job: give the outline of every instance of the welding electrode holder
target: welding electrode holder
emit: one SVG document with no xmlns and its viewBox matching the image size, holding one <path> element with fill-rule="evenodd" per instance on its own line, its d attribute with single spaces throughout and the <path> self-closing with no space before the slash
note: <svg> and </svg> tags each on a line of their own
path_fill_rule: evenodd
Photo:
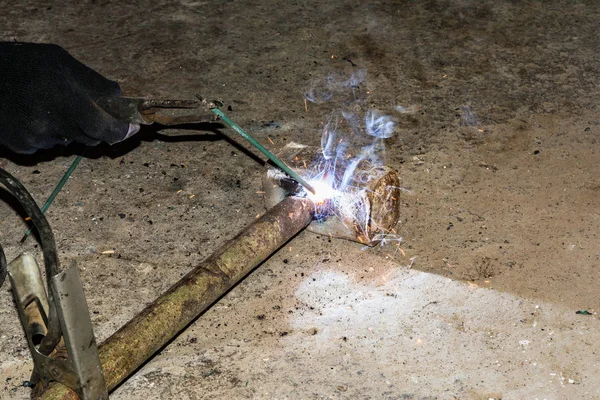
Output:
<svg viewBox="0 0 600 400">
<path fill-rule="evenodd" d="M 19 181 L 0 167 L 0 181 L 19 202 L 30 217 L 39 234 L 48 285 L 48 293 L 46 294 L 40 269 L 32 255 L 25 253 L 10 262 L 7 269 L 20 319 L 24 329 L 34 364 L 34 369 L 31 380 L 32 384 L 41 383 L 43 389 L 52 381 L 57 381 L 74 390 L 81 399 L 89 400 L 108 399 L 108 395 L 98 353 L 89 313 L 77 267 L 73 266 L 64 271 L 60 272 L 55 240 L 47 220 L 29 193 Z M 3 250 L 0 245 L 0 261 L 3 270 L 6 266 Z"/>
<path fill-rule="evenodd" d="M 125 122 L 149 125 L 156 123 L 166 126 L 171 126 L 184 124 L 205 123 L 214 121 L 214 116 L 210 110 L 222 104 L 218 100 L 208 101 L 198 96 L 194 99 L 190 100 L 134 98 L 130 97 L 109 97 L 96 100 L 96 104 L 113 117 Z"/>
</svg>

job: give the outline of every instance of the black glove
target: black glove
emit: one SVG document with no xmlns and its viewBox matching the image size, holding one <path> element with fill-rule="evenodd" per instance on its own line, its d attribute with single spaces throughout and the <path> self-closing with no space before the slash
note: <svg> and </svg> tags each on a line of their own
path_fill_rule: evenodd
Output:
<svg viewBox="0 0 600 400">
<path fill-rule="evenodd" d="M 103 97 L 117 97 L 122 94 L 118 83 L 107 79 L 78 61 L 59 46 L 50 44 L 0 42 L 0 144 L 18 153 L 32 153 L 39 149 L 47 149 L 59 144 L 67 144 L 74 141 L 86 145 L 96 145 L 103 141 L 113 144 L 129 137 L 139 130 L 139 125 L 117 120 L 96 105 L 95 101 Z"/>
</svg>

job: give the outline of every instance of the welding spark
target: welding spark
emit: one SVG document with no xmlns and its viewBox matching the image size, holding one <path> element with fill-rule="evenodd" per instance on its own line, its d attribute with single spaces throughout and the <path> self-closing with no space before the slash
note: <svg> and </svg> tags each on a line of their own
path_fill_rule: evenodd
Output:
<svg viewBox="0 0 600 400">
<path fill-rule="evenodd" d="M 382 234 L 390 229 L 389 222 L 398 216 L 394 204 L 398 202 L 397 177 L 389 178 L 391 173 L 385 165 L 385 140 L 393 136 L 395 132 L 396 121 L 391 117 L 371 108 L 366 100 L 365 71 L 360 71 L 349 77 L 331 75 L 315 84 L 305 95 L 305 111 L 309 100 L 312 104 L 334 101 L 341 106 L 322 122 L 320 152 L 304 151 L 308 146 L 303 145 L 285 146 L 286 160 L 295 171 L 314 188 L 314 194 L 302 189 L 294 189 L 288 193 L 307 197 L 314 202 L 316 223 L 322 223 L 322 231 L 370 244 L 376 242 L 400 244 L 401 239 L 398 235 Z M 384 179 L 391 179 L 395 186 L 386 185 Z M 291 186 L 287 183 L 282 188 L 289 191 Z M 396 217 L 387 218 L 388 213 L 395 213 Z M 279 179 L 276 175 L 267 179 Z"/>
<path fill-rule="evenodd" d="M 323 180 L 310 180 L 309 182 L 315 190 L 314 194 L 307 191 L 307 197 L 318 205 L 322 204 L 329 199 L 336 197 L 336 192 L 331 185 L 327 182 Z"/>
<path fill-rule="evenodd" d="M 355 236 L 360 242 L 364 238 L 367 242 L 371 242 L 371 231 L 372 217 L 369 196 L 378 195 L 371 192 L 368 188 L 369 183 L 378 173 L 383 165 L 384 153 L 383 139 L 391 135 L 395 123 L 389 118 L 372 112 L 361 120 L 365 122 L 355 133 L 356 125 L 361 119 L 356 115 L 344 114 L 346 124 L 340 124 L 354 132 L 340 130 L 340 125 L 330 122 L 338 119 L 332 117 L 322 131 L 321 152 L 303 172 L 305 178 L 315 190 L 315 194 L 305 193 L 315 204 L 315 218 L 320 221 L 334 216 L 351 237 L 353 231 L 359 234 Z M 358 139 L 358 143 L 353 143 L 351 139 Z"/>
</svg>

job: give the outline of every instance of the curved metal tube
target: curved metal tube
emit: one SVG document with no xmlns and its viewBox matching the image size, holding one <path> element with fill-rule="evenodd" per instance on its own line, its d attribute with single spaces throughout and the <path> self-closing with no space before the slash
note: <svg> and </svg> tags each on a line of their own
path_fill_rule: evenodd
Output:
<svg viewBox="0 0 600 400">
<path fill-rule="evenodd" d="M 0 181 L 19 202 L 30 217 L 39 234 L 44 259 L 47 281 L 48 283 L 51 278 L 59 273 L 59 263 L 55 240 L 53 233 L 47 220 L 43 213 L 35 201 L 23 185 L 13 176 L 5 170 L 0 168 Z M 38 349 L 39 352 L 45 355 L 49 355 L 59 342 L 61 337 L 60 324 L 55 307 L 50 307 L 47 326 L 48 330 L 47 334 L 42 341 Z M 6 262 L 3 251 L 0 246 L 0 285 L 3 281 L 6 273 Z M 48 295 L 49 303 L 53 305 L 53 293 L 48 285 Z"/>
</svg>

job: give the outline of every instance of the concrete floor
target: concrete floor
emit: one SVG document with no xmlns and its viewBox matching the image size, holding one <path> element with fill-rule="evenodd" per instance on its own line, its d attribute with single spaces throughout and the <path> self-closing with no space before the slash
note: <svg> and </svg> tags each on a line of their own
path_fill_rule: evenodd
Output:
<svg viewBox="0 0 600 400">
<path fill-rule="evenodd" d="M 388 164 L 399 171 L 402 186 L 409 191 L 402 199 L 401 252 L 394 243 L 365 251 L 361 245 L 304 232 L 287 244 L 111 395 L 115 399 L 553 399 L 600 399 L 599 325 L 600 229 L 599 78 L 600 74 L 599 7 L 595 1 L 427 1 L 231 2 L 80 2 L 69 4 L 32 1 L 0 4 L 1 39 L 58 43 L 92 68 L 120 82 L 127 95 L 188 98 L 197 92 L 233 107 L 229 115 L 275 151 L 291 141 L 318 145 L 327 110 L 311 103 L 306 111 L 303 98 L 314 78 L 366 69 L 370 105 L 395 117 L 398 131 L 388 142 Z M 91 150 L 49 212 L 64 266 L 75 260 L 81 269 L 96 334 L 100 342 L 265 209 L 259 188 L 265 167 L 245 153 L 227 128 L 218 127 L 174 132 L 167 136 L 148 128 L 128 143 Z M 32 366 L 7 283 L 0 292 L 0 399 L 29 399 L 30 389 L 21 386 Z M 0 166 L 19 177 L 41 204 L 80 149 L 69 148 L 41 153 L 34 159 L 0 153 Z M 24 226 L 6 204 L 0 204 L 0 239 L 10 260 L 25 250 L 36 251 L 34 240 L 18 247 Z M 592 316 L 575 313 L 587 309 Z"/>
</svg>

